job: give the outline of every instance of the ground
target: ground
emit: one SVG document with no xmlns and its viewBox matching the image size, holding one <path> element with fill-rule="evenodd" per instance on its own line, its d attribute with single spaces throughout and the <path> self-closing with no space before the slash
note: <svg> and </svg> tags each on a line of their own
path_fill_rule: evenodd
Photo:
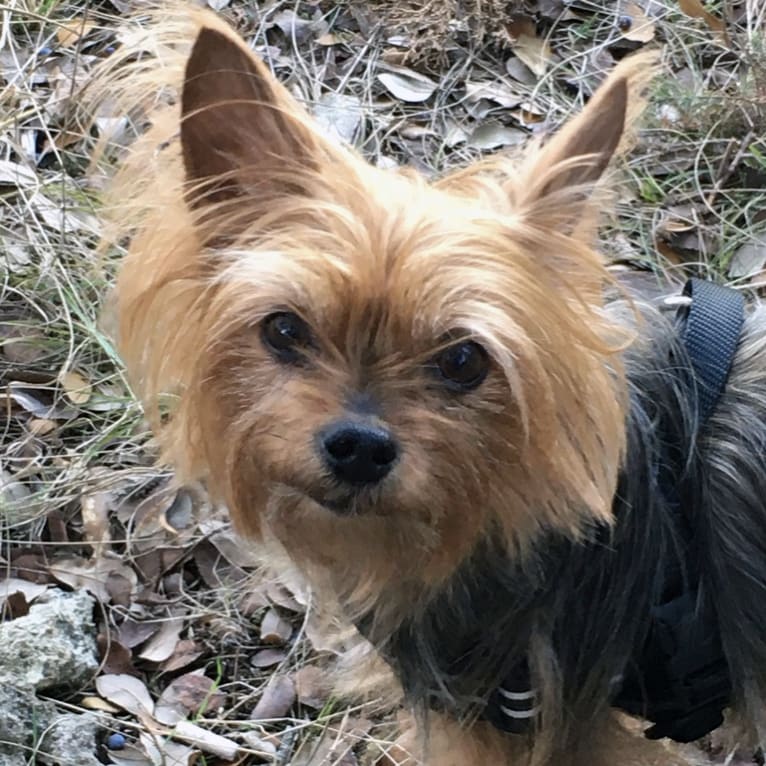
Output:
<svg viewBox="0 0 766 766">
<path fill-rule="evenodd" d="M 124 42 L 124 19 L 146 5 L 138 0 L 106 2 L 24 0 L 0 6 L 0 619 L 22 618 L 45 588 L 87 588 L 97 600 L 96 625 L 100 670 L 79 685 L 46 692 L 62 711 L 100 711 L 104 728 L 120 736 L 100 742 L 99 756 L 105 763 L 158 763 L 223 763 L 239 747 L 234 763 L 371 765 L 386 751 L 392 717 L 375 706 L 352 708 L 329 694 L 325 650 L 307 619 L 305 598 L 252 574 L 252 558 L 231 534 L 224 509 L 212 507 L 199 487 L 172 489 L 170 474 L 155 467 L 153 442 L 124 378 L 110 335 L 109 290 L 120 252 L 98 252 L 100 183 L 87 162 L 100 133 L 119 131 L 126 117 L 101 109 L 93 126 L 85 124 L 78 95 L 93 68 Z M 640 139 L 630 156 L 616 216 L 603 229 L 603 250 L 618 268 L 712 275 L 757 292 L 766 278 L 766 4 L 754 2 L 568 0 L 371 2 L 209 0 L 209 5 L 232 21 L 329 130 L 381 165 L 408 164 L 430 175 L 488 152 L 503 151 L 552 130 L 581 105 L 616 59 L 645 46 L 663 47 L 663 64 Z M 749 758 L 704 741 L 698 748 L 700 763 L 750 763 Z M 133 697 L 147 700 L 143 710 L 124 700 L 114 674 L 129 674 Z M 171 743 L 167 708 L 193 728 Z M 18 763 L 46 762 L 37 743 L 18 748 Z M 56 763 L 71 763 L 66 753 L 54 753 Z"/>
</svg>

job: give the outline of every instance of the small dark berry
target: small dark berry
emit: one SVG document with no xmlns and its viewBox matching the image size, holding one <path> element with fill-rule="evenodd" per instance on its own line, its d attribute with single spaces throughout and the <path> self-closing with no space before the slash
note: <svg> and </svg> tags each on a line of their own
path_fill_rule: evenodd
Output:
<svg viewBox="0 0 766 766">
<path fill-rule="evenodd" d="M 110 734 L 107 740 L 107 749 L 115 751 L 124 749 L 126 744 L 126 740 L 125 736 L 120 732 Z"/>
<path fill-rule="evenodd" d="M 629 31 L 632 27 L 633 21 L 631 17 L 627 15 L 621 15 L 618 20 L 617 24 L 620 31 L 625 32 Z"/>
</svg>

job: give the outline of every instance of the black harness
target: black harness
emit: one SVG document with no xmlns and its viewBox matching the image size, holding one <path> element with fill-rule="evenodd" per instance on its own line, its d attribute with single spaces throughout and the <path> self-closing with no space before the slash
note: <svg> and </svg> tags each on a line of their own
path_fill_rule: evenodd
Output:
<svg viewBox="0 0 766 766">
<path fill-rule="evenodd" d="M 679 462 L 684 455 L 669 459 L 660 478 L 661 490 L 674 510 L 686 538 L 682 565 L 668 564 L 666 587 L 661 599 L 650 611 L 651 625 L 646 643 L 637 649 L 623 674 L 612 679 L 614 707 L 645 718 L 654 724 L 645 734 L 652 739 L 667 737 L 679 742 L 691 742 L 716 728 L 723 722 L 723 711 L 730 703 L 731 683 L 729 670 L 721 644 L 716 612 L 700 586 L 700 570 L 694 543 L 694 508 L 680 501 L 678 489 Z M 739 339 L 744 318 L 744 299 L 739 292 L 703 280 L 690 279 L 682 293 L 692 300 L 679 310 L 679 320 L 683 325 L 682 338 L 695 381 L 698 425 L 702 426 L 713 411 L 725 386 Z M 525 661 L 519 665 L 490 696 L 482 716 L 500 730 L 520 734 L 531 731 L 538 714 L 536 694 L 530 681 L 530 671 Z"/>
</svg>

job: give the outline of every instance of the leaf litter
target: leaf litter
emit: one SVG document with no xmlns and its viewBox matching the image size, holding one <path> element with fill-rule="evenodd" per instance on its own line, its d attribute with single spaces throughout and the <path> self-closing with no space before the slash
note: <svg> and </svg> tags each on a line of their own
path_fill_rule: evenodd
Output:
<svg viewBox="0 0 766 766">
<path fill-rule="evenodd" d="M 96 595 L 101 673 L 74 701 L 84 709 L 102 711 L 127 737 L 125 748 L 105 755 L 111 763 L 138 764 L 224 762 L 340 763 L 370 766 L 389 745 L 395 716 L 373 704 L 350 710 L 332 697 L 332 660 L 348 648 L 344 635 L 321 633 L 306 589 L 263 580 L 255 552 L 235 537 L 224 509 L 212 504 L 201 487 L 178 487 L 170 474 L 153 467 L 156 450 L 97 314 L 110 289 L 119 252 L 97 265 L 94 260 L 100 180 L 87 175 L 90 136 L 79 125 L 74 94 L 97 62 L 131 41 L 118 16 L 88 15 L 77 1 L 47 20 L 12 10 L 6 46 L 0 52 L 0 104 L 15 120 L 0 123 L 0 400 L 3 410 L 3 451 L 0 455 L 0 595 L 4 620 L 19 616 L 49 588 L 84 588 Z M 570 3 L 563 0 L 486 4 L 484 17 L 470 1 L 459 19 L 453 3 L 344 2 L 273 2 L 267 10 L 235 0 L 207 4 L 232 20 L 274 64 L 278 76 L 310 105 L 327 136 L 354 145 L 379 166 L 411 166 L 435 176 L 482 154 L 513 149 L 535 135 L 546 136 L 586 99 L 617 59 L 643 45 L 666 44 L 666 76 L 655 91 L 647 129 L 629 159 L 616 232 L 605 231 L 605 250 L 633 268 L 715 272 L 760 291 L 766 281 L 766 223 L 752 211 L 765 207 L 766 155 L 762 91 L 766 62 L 754 44 L 761 17 L 744 1 L 729 4 L 725 21 L 700 0 Z M 128 137 L 132 123 L 107 104 L 96 116 L 96 132 L 119 144 Z M 704 762 L 724 764 L 732 753 L 708 748 Z M 136 4 L 113 3 L 123 14 Z"/>
</svg>

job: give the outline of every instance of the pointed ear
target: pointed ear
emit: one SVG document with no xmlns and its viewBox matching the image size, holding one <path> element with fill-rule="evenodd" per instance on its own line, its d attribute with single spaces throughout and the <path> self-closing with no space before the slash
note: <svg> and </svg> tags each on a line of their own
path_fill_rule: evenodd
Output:
<svg viewBox="0 0 766 766">
<path fill-rule="evenodd" d="M 647 52 L 622 60 L 590 99 L 581 113 L 572 119 L 539 151 L 532 156 L 523 169 L 521 178 L 514 183 L 517 199 L 526 207 L 547 209 L 550 214 L 556 207 L 562 225 L 571 226 L 584 214 L 594 185 L 598 182 L 615 154 L 623 152 L 630 142 L 635 121 L 645 106 L 644 89 L 656 72 L 657 53 Z"/>
<path fill-rule="evenodd" d="M 305 170 L 314 167 L 320 152 L 316 136 L 306 124 L 305 114 L 283 87 L 276 81 L 264 64 L 231 35 L 219 30 L 205 27 L 200 30 L 187 63 L 181 101 L 182 122 L 180 136 L 190 204 L 194 207 L 225 202 L 241 196 L 269 198 L 289 192 L 289 167 L 299 167 Z"/>
</svg>

